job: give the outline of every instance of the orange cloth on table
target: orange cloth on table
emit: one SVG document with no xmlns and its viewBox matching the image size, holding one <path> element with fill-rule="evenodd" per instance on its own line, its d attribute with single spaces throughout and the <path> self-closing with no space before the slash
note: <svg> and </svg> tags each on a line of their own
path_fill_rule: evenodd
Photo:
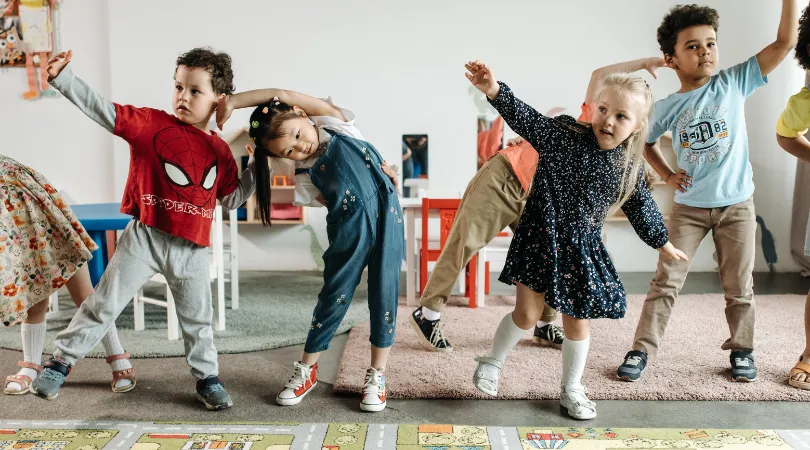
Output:
<svg viewBox="0 0 810 450">
<path fill-rule="evenodd" d="M 503 126 L 504 122 L 503 117 L 499 116 L 494 120 L 491 129 L 478 133 L 478 155 L 481 160 L 486 161 L 497 153 L 501 149 L 503 142 Z"/>
</svg>

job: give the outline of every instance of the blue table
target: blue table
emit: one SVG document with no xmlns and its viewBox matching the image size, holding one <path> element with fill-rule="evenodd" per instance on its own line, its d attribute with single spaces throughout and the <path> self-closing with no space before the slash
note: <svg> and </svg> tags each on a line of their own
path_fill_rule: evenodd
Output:
<svg viewBox="0 0 810 450">
<path fill-rule="evenodd" d="M 106 234 L 107 230 L 124 230 L 133 217 L 120 212 L 121 203 L 104 203 L 98 204 L 70 205 L 71 208 L 88 234 L 98 246 L 97 250 L 92 253 L 93 257 L 88 264 L 92 285 L 96 287 L 108 263 L 108 248 Z"/>
</svg>

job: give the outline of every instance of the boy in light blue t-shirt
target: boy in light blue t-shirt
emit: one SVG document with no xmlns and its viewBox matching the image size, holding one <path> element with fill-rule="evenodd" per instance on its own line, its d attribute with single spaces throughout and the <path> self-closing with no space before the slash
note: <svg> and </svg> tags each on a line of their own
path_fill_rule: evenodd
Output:
<svg viewBox="0 0 810 450">
<path fill-rule="evenodd" d="M 730 350 L 731 376 L 734 381 L 756 381 L 756 372 L 753 355 L 755 312 L 752 275 L 755 251 L 756 219 L 752 196 L 754 188 L 744 113 L 744 100 L 767 83 L 767 76 L 787 55 L 797 42 L 797 9 L 794 0 L 783 0 L 781 18 L 776 40 L 747 61 L 714 74 L 719 58 L 717 35 L 719 13 L 714 9 L 695 5 L 675 6 L 665 17 L 656 34 L 668 67 L 674 69 L 681 83 L 681 90 L 655 103 L 645 158 L 665 181 L 676 189 L 675 202 L 668 224 L 670 242 L 685 253 L 689 260 L 668 260 L 661 257 L 641 314 L 632 348 L 617 372 L 619 379 L 637 381 L 646 367 L 648 355 L 656 353 L 665 331 L 674 303 L 687 275 L 690 262 L 704 237 L 711 231 L 717 252 L 721 282 L 726 298 L 725 314 L 729 325 L 730 337 L 720 348 Z M 656 142 L 667 130 L 671 130 L 678 168 L 674 171 L 665 160 Z"/>
</svg>

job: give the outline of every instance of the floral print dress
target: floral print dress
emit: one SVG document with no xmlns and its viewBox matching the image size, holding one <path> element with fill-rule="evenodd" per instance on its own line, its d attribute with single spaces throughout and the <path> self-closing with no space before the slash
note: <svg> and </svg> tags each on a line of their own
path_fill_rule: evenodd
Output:
<svg viewBox="0 0 810 450">
<path fill-rule="evenodd" d="M 626 295 L 621 281 L 601 238 L 603 224 L 609 210 L 618 200 L 623 168 L 623 147 L 607 150 L 601 150 L 590 126 L 578 124 L 572 116 L 548 118 L 515 97 L 510 88 L 502 82 L 499 95 L 491 102 L 512 129 L 530 143 L 541 154 L 526 206 L 517 227 L 500 280 L 509 284 L 520 283 L 539 293 L 545 293 L 546 303 L 560 312 L 576 318 L 622 318 L 626 310 Z M 638 235 L 651 248 L 660 248 L 668 242 L 668 234 L 662 216 L 644 181 L 644 173 L 641 169 L 634 192 L 621 207 Z"/>
<path fill-rule="evenodd" d="M 7 326 L 21 321 L 27 317 L 27 310 L 37 303 L 44 300 L 61 287 L 86 263 L 92 258 L 91 254 L 97 247 L 78 221 L 75 215 L 48 181 L 34 170 L 0 153 L 0 290 L 0 321 Z"/>
</svg>

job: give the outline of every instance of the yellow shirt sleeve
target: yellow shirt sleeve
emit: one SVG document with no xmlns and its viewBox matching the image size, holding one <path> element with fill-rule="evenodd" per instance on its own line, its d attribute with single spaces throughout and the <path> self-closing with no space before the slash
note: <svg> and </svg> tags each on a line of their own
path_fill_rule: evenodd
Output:
<svg viewBox="0 0 810 450">
<path fill-rule="evenodd" d="M 805 134 L 810 126 L 810 90 L 803 88 L 800 92 L 792 96 L 789 100 L 785 109 L 779 117 L 776 128 L 777 134 L 784 137 L 791 138 L 797 138 Z"/>
</svg>

